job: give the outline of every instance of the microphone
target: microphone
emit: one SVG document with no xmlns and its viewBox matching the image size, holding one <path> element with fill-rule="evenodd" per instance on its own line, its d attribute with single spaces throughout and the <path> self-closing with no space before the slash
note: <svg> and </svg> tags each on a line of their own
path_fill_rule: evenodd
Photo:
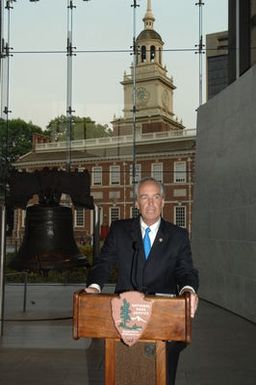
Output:
<svg viewBox="0 0 256 385">
<path fill-rule="evenodd" d="M 137 241 L 135 239 L 132 243 L 132 247 L 135 252 L 137 252 L 139 250 L 139 246 Z"/>
<path fill-rule="evenodd" d="M 138 263 L 138 257 L 139 249 L 139 245 L 137 240 L 133 240 L 132 243 L 133 254 L 131 268 L 131 276 L 130 274 L 131 283 L 133 287 L 134 290 L 139 291 L 139 287 L 137 279 Z"/>
<path fill-rule="evenodd" d="M 144 286 L 143 285 L 143 277 L 142 279 L 143 271 L 143 266 L 141 265 L 139 253 L 140 249 L 140 244 L 139 242 L 134 240 L 132 243 L 132 246 L 134 251 L 132 259 L 131 272 L 130 278 L 133 289 L 133 290 L 137 291 L 142 292 L 145 294 L 149 294 L 148 292 L 148 288 Z"/>
</svg>

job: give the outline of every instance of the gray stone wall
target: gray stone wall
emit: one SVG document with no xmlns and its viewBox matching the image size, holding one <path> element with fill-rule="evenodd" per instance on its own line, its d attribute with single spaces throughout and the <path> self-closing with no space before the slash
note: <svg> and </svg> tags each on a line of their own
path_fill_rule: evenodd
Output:
<svg viewBox="0 0 256 385">
<path fill-rule="evenodd" d="M 192 232 L 192 244 L 194 261 L 199 270 L 201 279 L 200 296 L 251 320 L 256 321 L 256 66 L 254 66 L 235 82 L 199 108 L 197 127 L 198 131 L 196 161 L 196 170 Z"/>
</svg>

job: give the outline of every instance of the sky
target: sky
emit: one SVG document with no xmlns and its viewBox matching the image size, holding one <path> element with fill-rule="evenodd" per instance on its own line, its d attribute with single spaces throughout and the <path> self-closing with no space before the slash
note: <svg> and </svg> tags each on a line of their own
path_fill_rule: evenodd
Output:
<svg viewBox="0 0 256 385">
<path fill-rule="evenodd" d="M 123 102 L 123 89 L 121 83 L 124 72 L 130 73 L 130 68 L 133 58 L 129 51 L 132 45 L 134 30 L 137 36 L 144 27 L 142 20 L 146 12 L 147 0 L 137 0 L 138 7 L 134 16 L 133 0 L 92 0 L 88 1 L 74 0 L 41 0 L 32 3 L 27 0 L 18 0 L 12 3 L 13 9 L 9 11 L 10 29 L 9 37 L 12 56 L 9 60 L 9 83 L 6 80 L 6 58 L 2 78 L 2 106 L 8 105 L 10 119 L 19 118 L 30 121 L 44 129 L 51 119 L 67 112 L 67 58 L 66 54 L 67 28 L 67 6 L 71 3 L 76 6 L 73 10 L 73 43 L 77 55 L 72 57 L 72 108 L 76 116 L 89 116 L 98 123 L 109 125 L 114 116 L 118 117 L 122 116 Z M 188 129 L 196 127 L 196 110 L 199 104 L 199 55 L 192 51 L 199 40 L 199 8 L 196 4 L 197 0 L 152 0 L 152 9 L 155 19 L 154 28 L 161 36 L 164 43 L 163 63 L 167 68 L 169 77 L 173 77 L 176 88 L 174 92 L 174 113 Z M 206 34 L 226 30 L 228 19 L 228 0 L 205 0 L 202 8 L 202 30 L 204 43 Z M 203 103 L 205 100 L 205 55 L 203 55 Z M 7 10 L 4 10 L 4 40 L 7 41 Z M 9 87 L 9 102 L 7 98 L 7 83 Z"/>
</svg>

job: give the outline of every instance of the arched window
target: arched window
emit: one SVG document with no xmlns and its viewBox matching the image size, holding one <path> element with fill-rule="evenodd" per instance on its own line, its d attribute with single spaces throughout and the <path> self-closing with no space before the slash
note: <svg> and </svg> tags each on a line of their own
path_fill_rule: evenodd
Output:
<svg viewBox="0 0 256 385">
<path fill-rule="evenodd" d="M 141 48 L 141 62 L 145 62 L 146 60 L 146 48 L 147 47 L 143 46 Z"/>
<path fill-rule="evenodd" d="M 151 46 L 150 49 L 150 61 L 153 62 L 155 61 L 155 46 Z"/>
</svg>

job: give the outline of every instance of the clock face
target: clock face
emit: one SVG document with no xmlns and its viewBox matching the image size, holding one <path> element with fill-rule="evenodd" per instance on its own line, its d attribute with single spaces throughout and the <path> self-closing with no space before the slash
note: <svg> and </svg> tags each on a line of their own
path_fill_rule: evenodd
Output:
<svg viewBox="0 0 256 385">
<path fill-rule="evenodd" d="M 136 90 L 136 97 L 138 101 L 138 103 L 142 104 L 146 104 L 148 101 L 150 97 L 150 95 L 149 91 L 148 91 L 143 87 L 138 87 Z"/>
</svg>

